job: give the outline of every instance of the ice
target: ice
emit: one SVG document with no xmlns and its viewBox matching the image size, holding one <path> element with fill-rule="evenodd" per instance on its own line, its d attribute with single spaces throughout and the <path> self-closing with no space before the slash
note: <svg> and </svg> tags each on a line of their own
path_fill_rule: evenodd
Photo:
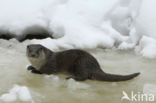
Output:
<svg viewBox="0 0 156 103">
<path fill-rule="evenodd" d="M 55 82 L 59 82 L 59 80 L 60 80 L 58 76 L 52 75 L 48 75 L 44 76 L 44 78 L 49 79 L 49 78 L 53 80 Z"/>
<path fill-rule="evenodd" d="M 48 75 L 44 78 L 45 75 L 38 75 L 28 72 L 25 68 L 27 64 L 30 64 L 27 59 L 25 53 L 26 47 L 25 49 L 26 43 L 30 43 L 33 41 L 27 41 L 20 43 L 15 40 L 0 40 L 0 52 L 1 50 L 0 56 L 1 60 L 0 61 L 0 67 L 1 71 L 0 74 L 1 78 L 0 93 L 0 103 L 4 103 L 9 100 L 13 103 L 31 103 L 31 101 L 24 101 L 20 99 L 19 92 L 21 87 L 27 87 L 31 94 L 30 95 L 32 99 L 35 103 L 47 103 L 51 102 L 58 103 L 65 103 L 63 102 L 71 103 L 75 102 L 76 103 L 81 103 L 79 102 L 88 103 L 99 103 L 107 101 L 110 103 L 120 103 L 121 94 L 123 90 L 132 90 L 137 93 L 142 91 L 144 84 L 148 83 L 154 85 L 156 84 L 155 75 L 156 70 L 155 67 L 156 61 L 143 58 L 139 56 L 135 55 L 135 53 L 131 51 L 120 51 L 114 49 L 114 51 L 110 49 L 101 49 L 99 48 L 91 50 L 86 51 L 94 55 L 99 62 L 102 69 L 106 72 L 114 74 L 129 74 L 133 72 L 139 72 L 143 73 L 139 77 L 130 81 L 124 82 L 120 82 L 116 84 L 112 83 L 92 80 L 81 81 L 69 80 L 64 79 L 68 76 L 63 77 L 59 76 L 61 74 L 51 76 L 52 75 Z M 13 89 L 12 85 L 18 84 L 18 88 L 14 88 L 14 92 L 10 92 L 9 90 Z M 8 98 L 6 99 L 1 99 L 3 94 L 3 98 Z M 29 98 L 29 96 L 28 96 L 24 98 Z M 5 75 L 9 73 L 9 75 Z"/>
<path fill-rule="evenodd" d="M 67 86 L 69 89 L 70 90 L 84 89 L 87 89 L 91 86 L 85 83 L 78 82 L 72 79 L 69 79 L 67 82 Z"/>
<path fill-rule="evenodd" d="M 21 89 L 18 91 L 19 99 L 22 101 L 26 101 L 24 102 L 28 101 L 32 101 L 32 97 L 31 96 L 28 88 L 24 86 L 19 88 Z"/>
<path fill-rule="evenodd" d="M 65 81 L 61 79 L 60 78 L 59 76 L 55 75 L 46 75 L 43 77 L 47 80 L 51 80 L 48 82 L 53 83 L 51 84 L 55 87 L 59 87 L 63 85 Z"/>
<path fill-rule="evenodd" d="M 15 93 L 5 93 L 7 94 L 3 94 L 0 98 L 0 100 L 1 100 L 5 102 L 9 102 L 16 101 L 16 97 L 17 98 Z"/>
<path fill-rule="evenodd" d="M 7 102 L 13 102 L 17 100 L 17 98 L 22 101 L 25 102 L 29 102 L 33 103 L 33 101 L 30 93 L 28 87 L 24 86 L 14 85 L 14 86 L 10 91 L 9 89 L 9 93 L 3 94 L 4 95 L 0 96 L 0 100 Z"/>
<path fill-rule="evenodd" d="M 145 84 L 143 89 L 143 93 L 150 94 L 152 94 L 156 96 L 156 85 L 155 84 L 151 84 L 147 83 L 148 84 Z"/>
<path fill-rule="evenodd" d="M 87 89 L 91 86 L 85 83 L 83 83 L 76 81 L 73 79 L 65 80 L 67 79 L 60 79 L 59 76 L 53 75 L 47 75 L 43 77 L 46 79 L 49 79 L 53 81 L 51 81 L 54 85 L 53 86 L 59 87 L 63 85 L 68 86 L 66 87 L 70 90 L 85 89 Z"/>
</svg>

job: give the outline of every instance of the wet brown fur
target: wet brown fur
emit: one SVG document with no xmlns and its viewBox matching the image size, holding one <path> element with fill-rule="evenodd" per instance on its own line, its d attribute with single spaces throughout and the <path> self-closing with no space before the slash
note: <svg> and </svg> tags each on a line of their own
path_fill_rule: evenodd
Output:
<svg viewBox="0 0 156 103">
<path fill-rule="evenodd" d="M 28 70 L 30 70 L 34 73 L 41 74 L 51 74 L 64 73 L 70 75 L 67 79 L 72 78 L 76 80 L 81 81 L 89 79 L 93 80 L 108 81 L 113 82 L 118 81 L 122 81 L 129 80 L 139 75 L 141 73 L 136 73 L 128 75 L 118 75 L 105 73 L 100 67 L 100 66 L 96 59 L 90 54 L 85 51 L 77 49 L 73 49 L 59 52 L 53 52 L 47 48 L 39 44 L 32 44 L 27 46 L 27 56 L 32 65 L 28 67 Z M 34 59 L 33 64 L 32 62 L 31 58 L 35 58 Z M 42 55 L 42 60 L 37 60 L 41 58 Z M 40 62 L 38 63 L 34 63 L 35 62 Z M 41 55 L 41 53 L 45 53 L 43 54 Z M 43 57 L 44 54 L 45 57 Z M 40 66 L 37 65 L 40 64 Z M 37 61 L 35 61 L 36 59 Z M 36 67 L 38 68 L 35 68 Z"/>
</svg>

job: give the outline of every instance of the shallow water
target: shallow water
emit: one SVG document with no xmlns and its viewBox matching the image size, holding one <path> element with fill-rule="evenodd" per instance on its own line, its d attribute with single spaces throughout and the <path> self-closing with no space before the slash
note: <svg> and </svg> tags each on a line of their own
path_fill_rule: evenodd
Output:
<svg viewBox="0 0 156 103">
<path fill-rule="evenodd" d="M 4 44 L 0 42 L 0 79 L 0 95 L 8 92 L 12 88 L 15 83 L 22 86 L 27 86 L 29 89 L 34 102 L 37 103 L 156 103 L 154 102 L 147 102 L 143 101 L 139 102 L 134 102 L 126 100 L 121 101 L 122 91 L 124 91 L 130 95 L 131 91 L 142 93 L 145 84 L 156 85 L 156 68 L 155 70 L 156 60 L 154 59 L 146 59 L 136 54 L 132 51 L 105 50 L 103 49 L 88 50 L 88 52 L 92 53 L 98 60 L 103 70 L 106 72 L 117 74 L 129 74 L 137 72 L 141 72 L 141 75 L 134 79 L 124 82 L 105 82 L 93 81 L 89 80 L 82 82 L 77 82 L 71 79 L 69 80 L 65 80 L 66 76 L 62 75 L 52 75 L 50 76 L 33 74 L 26 70 L 26 66 L 30 64 L 29 63 L 25 55 L 25 44 L 17 44 L 13 42 L 8 42 Z M 19 100 L 11 103 L 26 103 L 28 102 L 23 102 Z M 0 101 L 0 103 L 4 103 L 6 102 Z M 152 87 L 148 89 L 153 89 Z"/>
</svg>

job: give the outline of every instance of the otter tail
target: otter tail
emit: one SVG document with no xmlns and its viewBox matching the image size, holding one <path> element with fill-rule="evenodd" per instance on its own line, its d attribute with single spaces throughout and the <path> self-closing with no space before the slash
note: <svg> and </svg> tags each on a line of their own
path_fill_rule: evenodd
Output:
<svg viewBox="0 0 156 103">
<path fill-rule="evenodd" d="M 98 72 L 96 76 L 95 74 L 95 79 L 98 80 L 102 81 L 115 82 L 124 81 L 132 79 L 140 74 L 141 73 L 136 73 L 128 75 L 122 75 L 110 74 L 102 72 L 99 73 Z"/>
</svg>

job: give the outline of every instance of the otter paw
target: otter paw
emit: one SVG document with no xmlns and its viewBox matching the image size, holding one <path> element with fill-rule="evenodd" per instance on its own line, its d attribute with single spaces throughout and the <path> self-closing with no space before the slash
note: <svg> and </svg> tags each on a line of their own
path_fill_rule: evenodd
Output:
<svg viewBox="0 0 156 103">
<path fill-rule="evenodd" d="M 34 70 L 35 68 L 31 66 L 29 66 L 28 65 L 27 70 Z"/>
</svg>

